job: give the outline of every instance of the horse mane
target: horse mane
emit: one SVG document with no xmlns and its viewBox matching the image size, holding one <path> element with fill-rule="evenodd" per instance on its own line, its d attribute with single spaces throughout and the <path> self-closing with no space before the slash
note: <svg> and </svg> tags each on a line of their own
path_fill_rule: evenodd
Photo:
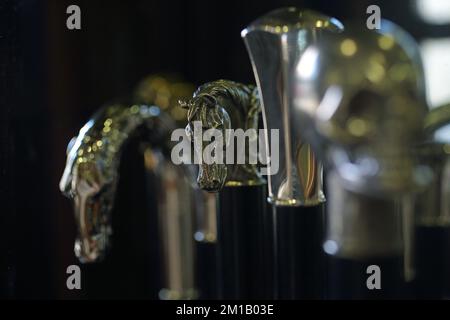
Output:
<svg viewBox="0 0 450 320">
<path fill-rule="evenodd" d="M 194 94 L 191 103 L 195 105 L 195 102 L 199 99 L 203 99 L 209 97 L 215 99 L 220 97 L 231 101 L 233 105 L 238 107 L 238 110 L 246 121 L 247 125 L 250 119 L 254 117 L 260 110 L 259 101 L 257 96 L 255 87 L 251 85 L 246 85 L 232 81 L 226 80 L 217 80 L 205 84 L 199 87 Z M 197 110 L 193 110 L 191 117 L 195 114 Z M 227 112 L 233 112 L 233 110 L 227 110 Z M 198 105 L 196 109 L 198 109 Z"/>
</svg>

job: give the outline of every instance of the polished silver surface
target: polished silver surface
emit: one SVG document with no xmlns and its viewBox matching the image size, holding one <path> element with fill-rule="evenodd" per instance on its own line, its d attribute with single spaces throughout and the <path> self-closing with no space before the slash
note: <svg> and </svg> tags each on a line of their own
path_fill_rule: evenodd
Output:
<svg viewBox="0 0 450 320">
<path fill-rule="evenodd" d="M 205 191 L 196 193 L 197 201 L 204 204 L 198 208 L 196 216 L 196 223 L 194 237 L 197 242 L 206 243 L 211 243 L 209 244 L 217 243 L 217 229 L 218 201 L 217 194 Z"/>
<path fill-rule="evenodd" d="M 161 256 L 153 259 L 162 265 L 163 277 L 160 299 L 195 299 L 198 295 L 195 282 L 195 253 L 194 234 L 196 219 L 215 214 L 215 199 L 208 199 L 195 184 L 194 167 L 178 166 L 172 163 L 170 155 L 171 151 L 170 133 L 176 128 L 175 121 L 180 122 L 186 113 L 178 109 L 178 100 L 191 97 L 193 86 L 171 77 L 153 75 L 141 82 L 136 91 L 134 100 L 140 102 L 135 104 L 117 104 L 106 106 L 94 115 L 69 144 L 66 165 L 60 184 L 61 191 L 73 201 L 78 234 L 75 244 L 75 254 L 82 263 L 97 262 L 104 258 L 110 246 L 113 231 L 111 222 L 113 205 L 117 196 L 116 189 L 119 179 L 119 167 L 125 145 L 139 134 L 142 144 L 142 157 L 145 167 L 145 174 L 155 192 L 157 212 L 147 212 L 158 216 L 158 227 L 161 244 Z M 213 243 L 214 229 L 207 235 Z M 156 101 L 163 106 L 161 108 L 152 102 Z"/>
<path fill-rule="evenodd" d="M 250 142 L 257 142 L 258 119 L 260 112 L 260 103 L 256 88 L 252 85 L 247 85 L 227 80 L 217 80 L 201 85 L 194 93 L 192 99 L 179 102 L 183 108 L 188 110 L 186 131 L 188 136 L 193 143 L 196 156 L 202 160 L 199 166 L 197 181 L 201 189 L 215 193 L 225 187 L 252 186 L 266 184 L 258 168 L 257 163 L 253 164 L 249 160 L 252 155 L 257 159 L 257 154 L 251 154 Z M 228 164 L 225 160 L 225 151 L 222 160 L 209 164 L 203 159 L 204 149 L 207 144 L 203 142 L 204 137 L 196 133 L 196 122 L 200 124 L 203 130 L 215 129 L 220 131 L 224 144 L 226 148 L 234 148 L 236 158 L 242 156 L 244 162 Z M 253 130 L 253 134 L 248 138 L 252 140 L 245 144 L 242 150 L 238 149 L 234 140 L 231 145 L 231 138 L 226 132 L 230 130 Z"/>
<path fill-rule="evenodd" d="M 383 20 L 380 30 L 367 30 L 362 25 L 347 24 L 344 32 L 334 35 L 324 35 L 318 42 L 307 49 L 296 66 L 296 82 L 294 88 L 296 115 L 296 121 L 305 137 L 312 145 L 328 168 L 328 221 L 326 241 L 323 247 L 327 253 L 350 259 L 364 259 L 376 257 L 404 256 L 404 275 L 407 282 L 414 278 L 414 199 L 417 194 L 426 190 L 433 177 L 430 167 L 420 161 L 415 152 L 415 147 L 424 138 L 423 121 L 427 111 L 425 96 L 424 75 L 417 44 L 409 35 L 393 23 Z"/>
<path fill-rule="evenodd" d="M 295 106 L 297 110 L 295 121 L 329 168 L 336 171 L 344 187 L 355 192 L 371 194 L 382 194 L 388 197 L 394 193 L 405 193 L 424 188 L 430 180 L 430 170 L 419 164 L 414 156 L 413 146 L 423 139 L 422 123 L 427 111 L 424 90 L 424 77 L 417 44 L 402 29 L 383 19 L 380 30 L 369 30 L 359 27 L 346 27 L 346 32 L 334 36 L 325 35 L 317 45 L 310 46 L 304 54 L 296 67 Z"/>
<path fill-rule="evenodd" d="M 433 141 L 443 143 L 449 143 L 450 138 L 450 103 L 445 105 L 439 106 L 430 110 L 427 115 L 425 119 L 424 128 L 426 136 L 426 141 Z"/>
<path fill-rule="evenodd" d="M 430 110 L 425 119 L 425 123 L 424 127 L 426 135 L 424 142 L 417 146 L 416 150 L 419 158 L 422 163 L 429 166 L 433 170 L 434 176 L 433 180 L 429 187 L 423 192 L 418 195 L 415 204 L 417 224 L 423 226 L 450 226 L 450 137 L 448 133 L 450 126 L 450 104 Z"/>
<path fill-rule="evenodd" d="M 269 130 L 278 128 L 280 137 L 279 150 L 279 170 L 277 174 L 272 173 L 269 165 L 269 201 L 277 205 L 297 206 L 302 205 L 316 205 L 326 200 L 322 190 L 322 165 L 317 160 L 308 143 L 302 138 L 297 117 L 298 111 L 294 105 L 295 91 L 294 91 L 296 63 L 310 44 L 314 43 L 325 33 L 340 33 L 343 29 L 342 24 L 337 20 L 310 10 L 302 10 L 292 7 L 273 11 L 251 23 L 241 34 L 247 47 L 260 95 L 263 112 L 264 127 Z M 266 136 L 266 150 L 275 150 Z"/>
<path fill-rule="evenodd" d="M 340 180 L 336 172 L 332 171 L 327 173 L 327 195 L 329 206 L 327 207 L 328 213 L 328 221 L 327 236 L 323 246 L 326 253 L 344 258 L 359 260 L 363 260 L 376 257 L 397 256 L 401 256 L 403 248 L 402 227 L 403 227 L 402 216 L 399 202 L 392 199 L 375 198 L 370 196 L 346 190 L 342 188 Z"/>
<path fill-rule="evenodd" d="M 202 194 L 201 190 L 192 188 L 193 176 L 187 174 L 185 168 L 175 165 L 163 155 L 161 151 L 155 148 L 147 147 L 144 152 L 145 169 L 155 178 L 151 180 L 155 185 L 158 200 L 157 204 L 160 240 L 162 245 L 160 262 L 162 266 L 162 288 L 159 294 L 160 299 L 165 300 L 194 299 L 199 296 L 196 288 L 194 236 L 196 214 L 204 206 L 202 202 L 196 202 L 196 194 Z"/>
<path fill-rule="evenodd" d="M 75 252 L 81 262 L 92 262 L 102 258 L 105 254 L 110 242 L 111 228 L 111 212 L 115 196 L 118 178 L 118 174 L 121 152 L 125 143 L 133 134 L 138 127 L 145 126 L 150 129 L 153 143 L 159 144 L 173 125 L 169 119 L 161 117 L 159 107 L 143 105 L 134 105 L 129 107 L 118 104 L 102 108 L 80 131 L 78 135 L 69 143 L 66 166 L 60 182 L 60 190 L 74 201 L 76 221 L 78 225 L 78 237 L 75 244 Z"/>
<path fill-rule="evenodd" d="M 424 165 L 428 165 L 433 171 L 434 174 L 432 182 L 428 188 L 416 196 L 415 205 L 417 225 L 426 226 L 450 226 L 450 144 L 430 142 L 419 145 L 419 157 Z"/>
</svg>

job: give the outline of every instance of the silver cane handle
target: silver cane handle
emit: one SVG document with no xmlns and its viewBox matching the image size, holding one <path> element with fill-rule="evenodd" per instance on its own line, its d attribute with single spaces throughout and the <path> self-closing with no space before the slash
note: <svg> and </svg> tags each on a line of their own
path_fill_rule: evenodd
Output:
<svg viewBox="0 0 450 320">
<path fill-rule="evenodd" d="M 316 159 L 312 151 L 302 138 L 300 134 L 298 125 L 295 120 L 297 111 L 294 106 L 294 93 L 293 89 L 296 64 L 306 48 L 313 43 L 325 32 L 340 32 L 343 28 L 341 23 L 335 19 L 320 14 L 316 12 L 289 7 L 273 11 L 255 21 L 245 29 L 241 33 L 247 48 L 251 61 L 262 104 L 264 127 L 268 130 L 279 130 L 279 165 L 272 163 L 268 166 L 269 194 L 269 201 L 277 205 L 316 205 L 326 200 L 322 190 L 322 165 Z M 277 146 L 266 137 L 266 141 L 269 152 L 274 153 Z M 276 159 L 274 154 L 270 154 L 272 160 Z"/>
</svg>

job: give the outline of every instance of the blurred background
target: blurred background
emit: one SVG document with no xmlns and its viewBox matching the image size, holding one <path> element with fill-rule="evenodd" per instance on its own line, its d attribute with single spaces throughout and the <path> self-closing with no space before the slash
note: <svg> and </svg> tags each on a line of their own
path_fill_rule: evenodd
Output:
<svg viewBox="0 0 450 320">
<path fill-rule="evenodd" d="M 292 5 L 314 9 L 342 20 L 367 18 L 366 9 L 371 4 L 380 5 L 382 17 L 392 20 L 410 32 L 421 44 L 427 74 L 428 96 L 431 106 L 450 101 L 450 90 L 446 90 L 450 81 L 450 1 L 440 0 L 365 1 L 312 0 L 308 1 L 242 0 L 213 1 L 153 0 L 119 1 L 107 0 L 0 0 L 0 298 L 89 298 L 84 290 L 72 292 L 66 288 L 66 266 L 79 263 L 74 257 L 73 246 L 76 230 L 70 201 L 61 195 L 58 185 L 65 163 L 67 143 L 96 110 L 111 99 L 130 94 L 137 83 L 147 74 L 159 72 L 177 72 L 187 80 L 197 85 L 220 78 L 249 83 L 254 81 L 248 56 L 239 32 L 254 19 L 275 8 Z M 71 3 L 81 7 L 81 30 L 67 30 L 66 25 L 66 9 Z M 133 261 L 124 261 L 109 274 L 118 281 L 131 283 L 137 279 L 122 277 L 143 266 L 133 265 Z M 103 278 L 104 283 L 112 278 Z"/>
</svg>

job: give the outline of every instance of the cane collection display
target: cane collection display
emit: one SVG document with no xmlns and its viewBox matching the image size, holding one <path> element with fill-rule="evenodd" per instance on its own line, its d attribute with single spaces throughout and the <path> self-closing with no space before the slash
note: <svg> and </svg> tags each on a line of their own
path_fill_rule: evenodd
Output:
<svg viewBox="0 0 450 320">
<path fill-rule="evenodd" d="M 163 281 L 148 288 L 149 297 L 156 294 L 161 299 L 352 299 L 379 298 L 448 298 L 450 241 L 450 139 L 445 130 L 450 124 L 450 105 L 431 109 L 426 101 L 424 72 L 418 45 L 408 33 L 390 21 L 382 20 L 379 29 L 369 30 L 363 22 L 338 20 L 315 11 L 290 7 L 275 10 L 251 22 L 241 33 L 254 74 L 255 84 L 244 84 L 229 80 L 215 80 L 196 87 L 173 76 L 153 75 L 141 82 L 129 102 L 114 103 L 102 108 L 68 145 L 66 166 L 60 185 L 61 191 L 73 201 L 78 233 L 74 251 L 81 263 L 95 263 L 107 256 L 109 247 L 115 246 L 111 212 L 120 195 L 116 192 L 125 145 L 136 138 L 143 143 L 139 153 L 144 163 L 148 197 L 153 203 L 148 213 L 157 225 L 158 254 L 150 258 L 158 265 Z M 224 142 L 211 153 L 220 161 L 174 164 L 172 131 L 183 128 L 194 158 L 201 159 L 210 147 L 195 130 L 216 130 L 215 142 Z M 242 132 L 246 143 L 241 149 L 230 132 Z M 227 147 L 235 151 L 236 158 L 224 160 Z M 260 138 L 264 145 L 263 151 L 249 146 Z M 270 138 L 274 131 L 278 139 Z"/>
</svg>

